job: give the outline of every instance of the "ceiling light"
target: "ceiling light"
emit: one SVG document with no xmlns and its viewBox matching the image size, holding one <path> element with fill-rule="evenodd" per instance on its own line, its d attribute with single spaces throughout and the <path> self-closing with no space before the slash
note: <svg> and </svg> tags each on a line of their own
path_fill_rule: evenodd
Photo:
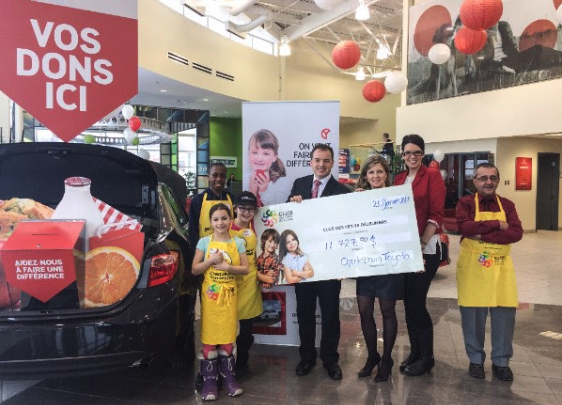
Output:
<svg viewBox="0 0 562 405">
<path fill-rule="evenodd" d="M 279 48 L 279 55 L 282 56 L 290 56 L 291 54 L 291 49 L 288 43 L 288 37 L 285 35 L 284 34 L 281 38 L 281 44 Z"/>
<path fill-rule="evenodd" d="M 385 46 L 382 46 L 378 48 L 376 55 L 376 59 L 383 60 L 389 57 L 391 54 L 390 50 Z"/>
<path fill-rule="evenodd" d="M 159 91 L 164 93 L 168 91 L 165 89 L 162 89 Z"/>
<path fill-rule="evenodd" d="M 370 12 L 368 7 L 365 3 L 364 0 L 359 0 L 359 6 L 356 11 L 355 14 L 355 19 L 359 20 L 360 21 L 368 20 L 370 17 Z"/>
<path fill-rule="evenodd" d="M 364 68 L 362 67 L 360 67 L 357 72 L 355 76 L 355 77 L 357 81 L 361 81 L 365 80 L 365 75 Z"/>
</svg>

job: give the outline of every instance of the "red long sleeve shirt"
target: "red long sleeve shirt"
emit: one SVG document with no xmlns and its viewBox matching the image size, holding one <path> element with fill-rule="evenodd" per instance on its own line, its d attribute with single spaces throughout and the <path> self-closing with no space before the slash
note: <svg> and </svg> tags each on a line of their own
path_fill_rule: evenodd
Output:
<svg viewBox="0 0 562 405">
<path fill-rule="evenodd" d="M 523 231 L 522 226 L 513 202 L 503 197 L 499 197 L 506 215 L 506 221 L 509 225 L 509 228 L 505 230 L 500 230 L 500 220 L 479 221 L 475 221 L 475 197 L 472 195 L 460 198 L 456 208 L 456 218 L 459 229 L 463 238 L 477 235 L 481 235 L 481 240 L 487 242 L 501 244 L 511 244 L 517 242 L 522 239 Z M 499 212 L 500 208 L 495 197 L 487 197 L 478 195 L 479 201 L 479 208 L 481 212 Z"/>
</svg>

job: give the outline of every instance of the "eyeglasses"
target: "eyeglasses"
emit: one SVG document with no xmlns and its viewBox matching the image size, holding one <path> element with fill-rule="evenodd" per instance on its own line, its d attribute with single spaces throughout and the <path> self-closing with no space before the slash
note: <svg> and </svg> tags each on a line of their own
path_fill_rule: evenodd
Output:
<svg viewBox="0 0 562 405">
<path fill-rule="evenodd" d="M 407 151 L 403 152 L 403 156 L 409 156 L 414 155 L 412 156 L 418 157 L 422 156 L 424 153 L 420 150 L 416 151 Z"/>
<path fill-rule="evenodd" d="M 497 176 L 481 176 L 477 178 L 475 178 L 479 181 L 485 183 L 489 180 L 495 183 L 495 182 L 499 181 L 499 177 Z"/>
<path fill-rule="evenodd" d="M 252 213 L 256 210 L 255 209 L 254 207 L 245 207 L 237 206 L 237 207 L 241 212 Z"/>
</svg>

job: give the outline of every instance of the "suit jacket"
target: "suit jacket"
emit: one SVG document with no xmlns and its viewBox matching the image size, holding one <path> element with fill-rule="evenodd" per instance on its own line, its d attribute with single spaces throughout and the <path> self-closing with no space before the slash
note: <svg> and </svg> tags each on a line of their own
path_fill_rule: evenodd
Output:
<svg viewBox="0 0 562 405">
<path fill-rule="evenodd" d="M 422 165 L 419 169 L 412 183 L 412 187 L 419 233 L 420 237 L 425 229 L 427 222 L 434 223 L 437 227 L 436 233 L 442 233 L 442 228 L 446 190 L 445 184 L 440 172 L 433 169 L 429 169 Z M 394 185 L 403 185 L 409 172 L 406 170 L 396 175 L 394 181 Z"/>
<path fill-rule="evenodd" d="M 301 195 L 303 199 L 312 199 L 312 189 L 313 185 L 314 175 L 310 175 L 305 177 L 297 178 L 294 182 L 290 194 L 288 198 L 287 202 L 289 202 L 291 197 L 298 195 Z M 325 187 L 322 193 L 321 197 L 326 197 L 330 196 L 343 194 L 351 192 L 346 186 L 340 183 L 332 176 L 331 176 Z"/>
</svg>

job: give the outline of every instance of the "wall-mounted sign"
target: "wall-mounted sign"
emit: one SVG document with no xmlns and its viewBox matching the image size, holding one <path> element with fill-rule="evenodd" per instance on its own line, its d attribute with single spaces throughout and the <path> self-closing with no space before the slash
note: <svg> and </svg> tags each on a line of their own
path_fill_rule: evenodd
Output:
<svg viewBox="0 0 562 405">
<path fill-rule="evenodd" d="M 211 156 L 210 163 L 211 165 L 216 163 L 220 163 L 224 164 L 226 168 L 237 168 L 237 157 L 229 156 Z"/>
<path fill-rule="evenodd" d="M 532 190 L 532 158 L 528 157 L 516 157 L 516 190 Z"/>
<path fill-rule="evenodd" d="M 0 30 L 0 90 L 13 100 L 64 141 L 69 141 L 138 93 L 138 21 L 135 19 L 33 1 L 3 0 Z"/>
</svg>

